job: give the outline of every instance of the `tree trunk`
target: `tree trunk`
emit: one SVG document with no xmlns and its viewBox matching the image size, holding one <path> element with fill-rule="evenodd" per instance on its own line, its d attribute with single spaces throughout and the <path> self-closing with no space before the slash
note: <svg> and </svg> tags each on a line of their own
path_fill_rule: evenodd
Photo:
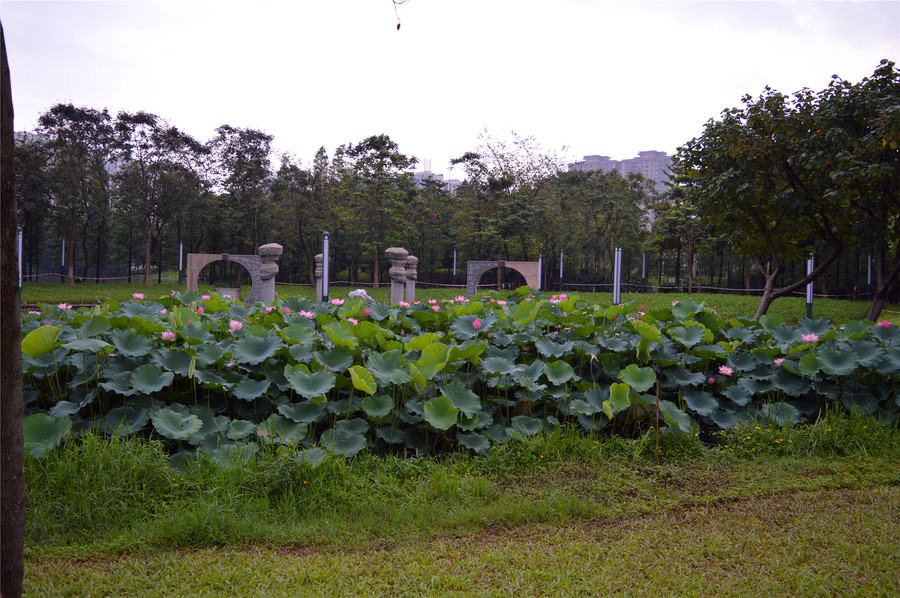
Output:
<svg viewBox="0 0 900 598">
<path fill-rule="evenodd" d="M 67 284 L 71 285 L 75 285 L 74 272 L 75 241 L 77 233 L 77 216 L 75 210 L 72 210 L 71 214 L 70 231 L 70 237 L 67 241 L 66 248 L 66 255 L 67 265 L 66 269 L 67 275 Z"/>
<path fill-rule="evenodd" d="M 380 246 L 376 245 L 375 250 L 374 262 L 372 279 L 373 281 L 373 288 L 378 289 L 380 281 L 379 277 L 380 273 L 380 252 L 381 254 Z"/>
<path fill-rule="evenodd" d="M 0 298 L 0 399 L 0 525 L 0 595 L 9 598 L 21 597 L 24 568 L 23 553 L 26 506 L 23 427 L 24 407 L 22 390 L 20 290 L 18 284 L 17 243 L 17 206 L 15 192 L 13 124 L 13 111 L 9 71 L 3 31 L 0 24 L 0 77 L 2 88 L 0 92 Z"/>
<path fill-rule="evenodd" d="M 150 223 L 145 221 L 144 226 L 144 277 L 143 282 L 144 286 L 152 286 L 151 271 L 152 262 L 151 231 Z"/>
<path fill-rule="evenodd" d="M 884 243 L 881 243 L 877 250 L 874 268 L 876 287 L 872 303 L 866 319 L 870 321 L 875 322 L 883 309 L 886 300 L 889 295 L 897 290 L 900 285 L 900 248 L 899 246 L 893 261 L 893 266 L 890 272 L 886 276 L 884 273 L 886 258 L 886 248 Z"/>
</svg>

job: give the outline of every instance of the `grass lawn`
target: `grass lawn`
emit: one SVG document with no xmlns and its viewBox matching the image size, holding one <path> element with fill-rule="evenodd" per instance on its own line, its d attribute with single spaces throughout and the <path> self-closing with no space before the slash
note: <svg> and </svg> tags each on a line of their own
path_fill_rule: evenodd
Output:
<svg viewBox="0 0 900 598">
<path fill-rule="evenodd" d="M 145 441 L 87 436 L 40 461 L 28 460 L 29 524 L 26 545 L 26 592 L 35 596 L 709 596 L 896 596 L 900 588 L 900 431 L 853 415 L 795 429 L 746 427 L 714 438 L 712 445 L 675 435 L 663 439 L 660 464 L 656 464 L 651 434 L 628 440 L 611 436 L 590 437 L 570 431 L 505 443 L 481 458 L 456 453 L 441 459 L 402 460 L 365 454 L 349 459 L 329 458 L 315 468 L 296 462 L 288 450 L 261 452 L 254 460 L 234 468 L 207 462 L 174 464 L 158 447 Z"/>
</svg>

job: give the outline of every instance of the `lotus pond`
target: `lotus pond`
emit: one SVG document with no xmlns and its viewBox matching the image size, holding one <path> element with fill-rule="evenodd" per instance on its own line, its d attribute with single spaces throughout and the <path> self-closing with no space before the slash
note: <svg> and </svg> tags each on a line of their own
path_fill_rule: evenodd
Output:
<svg viewBox="0 0 900 598">
<path fill-rule="evenodd" d="M 33 457 L 41 457 L 68 438 L 89 431 L 157 438 L 176 455 L 206 454 L 217 460 L 249 459 L 263 444 L 295 445 L 301 460 L 319 462 L 327 451 L 349 457 L 368 447 L 379 453 L 422 455 L 462 449 L 484 454 L 494 444 L 554 430 L 570 422 L 590 432 L 636 436 L 659 422 L 662 434 L 694 434 L 732 428 L 751 418 L 786 425 L 814 420 L 827 410 L 846 409 L 893 422 L 900 410 L 900 328 L 887 322 L 848 321 L 837 325 L 826 319 L 801 319 L 795 328 L 777 316 L 725 319 L 691 299 L 644 312 L 642 305 L 606 306 L 588 303 L 576 295 L 541 295 L 524 288 L 508 296 L 494 293 L 407 305 L 367 304 L 358 299 L 320 303 L 294 297 L 247 306 L 216 294 L 180 293 L 149 299 L 138 293 L 130 300 L 76 310 L 65 304 L 43 306 L 22 316 L 26 451 Z"/>
</svg>

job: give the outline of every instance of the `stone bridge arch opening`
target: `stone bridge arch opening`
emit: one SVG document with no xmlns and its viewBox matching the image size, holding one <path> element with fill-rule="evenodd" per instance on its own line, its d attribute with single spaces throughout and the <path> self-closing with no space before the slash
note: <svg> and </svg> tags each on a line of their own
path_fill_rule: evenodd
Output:
<svg viewBox="0 0 900 598">
<path fill-rule="evenodd" d="M 199 274 L 207 265 L 220 261 L 234 262 L 244 267 L 250 275 L 252 286 L 251 291 L 245 302 L 250 303 L 258 301 L 273 302 L 275 295 L 274 286 L 275 282 L 274 278 L 278 271 L 278 266 L 276 262 L 283 250 L 282 246 L 274 243 L 260 246 L 258 255 L 202 254 L 187 254 L 186 291 L 198 291 L 197 281 Z"/>
<path fill-rule="evenodd" d="M 477 287 L 485 273 L 495 269 L 504 268 L 510 269 L 516 272 L 524 278 L 525 284 L 535 290 L 539 290 L 539 262 L 515 262 L 500 260 L 490 260 L 486 261 L 467 261 L 467 290 L 466 294 L 469 299 L 477 293 Z"/>
</svg>

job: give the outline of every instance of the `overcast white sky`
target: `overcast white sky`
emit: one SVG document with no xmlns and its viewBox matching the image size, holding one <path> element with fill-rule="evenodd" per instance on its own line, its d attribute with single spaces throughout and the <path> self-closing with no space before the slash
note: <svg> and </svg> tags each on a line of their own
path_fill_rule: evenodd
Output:
<svg viewBox="0 0 900 598">
<path fill-rule="evenodd" d="M 387 133 L 406 154 L 431 161 L 433 172 L 449 174 L 449 160 L 477 147 L 481 130 L 505 139 L 511 131 L 535 137 L 546 150 L 561 150 L 572 159 L 599 153 L 621 160 L 650 149 L 670 152 L 702 132 L 702 125 L 748 93 L 757 97 L 767 84 L 782 92 L 825 89 L 833 73 L 854 82 L 872 73 L 881 58 L 900 59 L 900 1 L 850 2 L 717 2 L 573 0 L 409 0 L 395 9 L 391 0 L 233 0 L 82 1 L 0 0 L 0 10 L 10 63 L 16 130 L 34 130 L 39 115 L 58 101 L 117 111 L 149 110 L 203 141 L 211 138 L 219 124 L 257 128 L 273 135 L 276 152 L 290 152 L 308 165 L 321 145 L 332 155 L 336 146 Z"/>
</svg>

